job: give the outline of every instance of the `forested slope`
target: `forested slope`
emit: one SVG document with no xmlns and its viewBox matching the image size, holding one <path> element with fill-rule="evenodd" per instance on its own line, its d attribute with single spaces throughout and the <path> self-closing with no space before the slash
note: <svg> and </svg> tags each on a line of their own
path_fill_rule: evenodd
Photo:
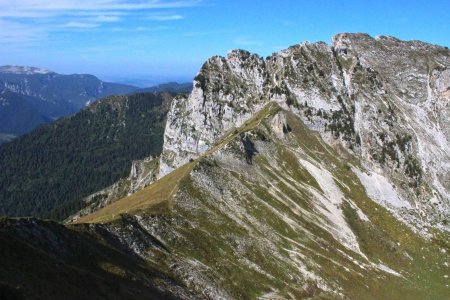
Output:
<svg viewBox="0 0 450 300">
<path fill-rule="evenodd" d="M 0 147 L 0 215 L 15 216 L 26 216 L 30 215 L 60 219 L 81 207 L 80 198 L 111 184 L 129 173 L 132 160 L 140 159 L 161 153 L 166 116 L 173 94 L 162 94 L 142 93 L 126 96 L 110 96 L 92 105 L 71 117 L 62 119 L 52 124 L 42 126 L 26 136 Z"/>
</svg>

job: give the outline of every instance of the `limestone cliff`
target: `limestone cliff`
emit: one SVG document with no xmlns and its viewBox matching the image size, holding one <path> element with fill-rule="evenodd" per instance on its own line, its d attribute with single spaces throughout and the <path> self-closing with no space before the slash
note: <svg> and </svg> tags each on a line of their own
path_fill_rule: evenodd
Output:
<svg viewBox="0 0 450 300">
<path fill-rule="evenodd" d="M 164 175 L 206 151 L 227 132 L 241 125 L 269 102 L 275 102 L 299 116 L 312 129 L 319 132 L 330 145 L 340 144 L 357 156 L 362 165 L 357 173 L 373 199 L 403 215 L 415 214 L 419 219 L 440 227 L 450 213 L 450 122 L 447 117 L 450 113 L 450 51 L 442 47 L 415 41 L 402 41 L 392 37 L 381 36 L 373 38 L 365 34 L 338 34 L 333 38 L 331 46 L 324 43 L 304 43 L 290 47 L 265 59 L 242 50 L 231 51 L 226 58 L 215 56 L 206 61 L 194 81 L 193 91 L 188 98 L 179 97 L 173 101 L 166 126 L 163 152 L 160 163 L 160 176 Z"/>
</svg>

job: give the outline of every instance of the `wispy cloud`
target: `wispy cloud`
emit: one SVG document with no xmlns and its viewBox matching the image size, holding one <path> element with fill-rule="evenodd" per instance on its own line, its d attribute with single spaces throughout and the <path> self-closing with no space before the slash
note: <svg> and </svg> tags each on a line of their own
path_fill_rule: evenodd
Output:
<svg viewBox="0 0 450 300">
<path fill-rule="evenodd" d="M 73 22 L 69 22 L 61 26 L 61 27 L 68 28 L 88 29 L 90 29 L 94 28 L 99 27 L 99 24 L 93 23 L 87 23 L 72 21 Z"/>
<path fill-rule="evenodd" d="M 0 38 L 3 47 L 7 44 L 19 44 L 23 45 L 37 41 L 43 41 L 55 32 L 80 30 L 84 31 L 93 30 L 97 28 L 111 28 L 112 24 L 118 23 L 114 28 L 123 28 L 127 31 L 134 30 L 138 27 L 138 31 L 149 31 L 162 30 L 157 27 L 147 27 L 146 24 L 130 27 L 129 19 L 135 20 L 174 21 L 183 19 L 183 15 L 176 12 L 184 8 L 203 5 L 203 0 L 13 0 L 0 0 Z"/>
<path fill-rule="evenodd" d="M 153 27 L 147 26 L 139 26 L 137 27 L 132 28 L 116 27 L 110 29 L 114 32 L 137 32 L 135 31 L 142 32 L 153 32 L 172 29 L 175 27 L 169 26 L 157 26 Z"/>
<path fill-rule="evenodd" d="M 163 1 L 159 0 L 143 1 L 106 0 L 25 0 L 0 0 L 0 17 L 19 17 L 28 18 L 66 14 L 97 11 L 130 11 L 173 8 L 193 7 L 201 4 L 202 0 L 181 0 Z"/>
<path fill-rule="evenodd" d="M 74 21 L 69 21 L 59 27 L 63 28 L 82 29 L 91 29 L 99 27 L 104 23 L 109 23 L 118 22 L 120 21 L 120 17 L 116 15 L 102 15 L 104 14 L 93 17 L 79 17 L 79 19 Z"/>
<path fill-rule="evenodd" d="M 167 15 L 158 14 L 154 15 L 151 15 L 146 18 L 150 20 L 161 21 L 169 21 L 180 20 L 184 18 L 184 17 L 178 14 L 169 14 Z"/>
<path fill-rule="evenodd" d="M 11 45 L 21 46 L 26 44 L 44 39 L 47 35 L 45 29 L 41 27 L 31 27 L 15 22 L 7 21 L 0 19 L 0 39 L 2 42 L 2 48 L 7 47 Z"/>
<path fill-rule="evenodd" d="M 99 15 L 98 17 L 97 15 L 96 21 L 101 22 L 107 22 L 105 23 L 112 22 L 116 22 L 120 20 L 120 17 L 116 15 Z"/>
</svg>

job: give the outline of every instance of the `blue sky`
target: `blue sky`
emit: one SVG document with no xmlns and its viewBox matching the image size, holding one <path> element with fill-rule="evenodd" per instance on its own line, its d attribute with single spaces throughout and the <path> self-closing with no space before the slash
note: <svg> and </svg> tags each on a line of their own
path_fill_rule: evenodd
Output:
<svg viewBox="0 0 450 300">
<path fill-rule="evenodd" d="M 450 0 L 422 1 L 358 1 L 354 0 L 324 1 L 281 0 L 277 1 L 218 0 L 51 0 L 0 0 L 0 65 L 11 64 L 43 67 L 62 73 L 90 73 L 109 80 L 148 79 L 149 83 L 169 80 L 190 81 L 206 59 L 213 55 L 225 55 L 229 49 L 241 48 L 265 56 L 302 41 L 324 41 L 329 43 L 333 35 L 340 32 L 365 32 L 371 35 L 392 35 L 402 39 L 415 39 L 450 47 Z"/>
</svg>

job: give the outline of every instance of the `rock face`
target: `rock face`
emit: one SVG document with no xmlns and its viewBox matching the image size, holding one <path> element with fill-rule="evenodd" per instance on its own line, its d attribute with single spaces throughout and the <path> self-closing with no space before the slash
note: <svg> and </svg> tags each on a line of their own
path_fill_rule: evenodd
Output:
<svg viewBox="0 0 450 300">
<path fill-rule="evenodd" d="M 203 66 L 194 81 L 193 91 L 188 98 L 180 97 L 173 101 L 165 131 L 164 148 L 160 163 L 160 177 L 165 175 L 211 148 L 225 133 L 241 125 L 269 102 L 274 102 L 297 115 L 312 129 L 320 133 L 323 139 L 331 145 L 339 144 L 359 158 L 365 171 L 360 176 L 375 200 L 407 218 L 412 212 L 418 219 L 442 228 L 450 211 L 450 122 L 447 116 L 450 115 L 450 50 L 418 41 L 404 41 L 384 36 L 373 38 L 365 34 L 338 34 L 333 39 L 331 47 L 321 42 L 313 44 L 303 43 L 289 48 L 264 59 L 256 55 L 240 50 L 231 51 L 226 58 L 216 56 L 209 59 Z"/>
</svg>

